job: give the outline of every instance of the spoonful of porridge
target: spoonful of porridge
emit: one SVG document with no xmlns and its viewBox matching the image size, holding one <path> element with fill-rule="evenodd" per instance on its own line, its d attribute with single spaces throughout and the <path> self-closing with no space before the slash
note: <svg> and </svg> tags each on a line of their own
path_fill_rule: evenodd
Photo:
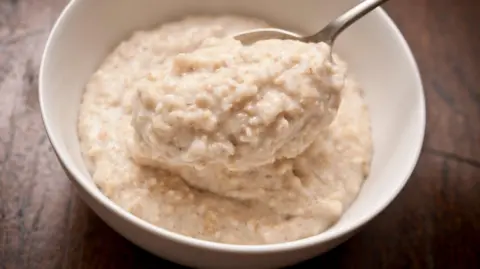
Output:
<svg viewBox="0 0 480 269">
<path fill-rule="evenodd" d="M 335 117 L 339 106 L 346 73 L 345 67 L 331 62 L 330 47 L 323 43 L 308 43 L 292 40 L 263 40 L 246 47 L 239 41 L 232 38 L 213 39 L 205 41 L 197 50 L 170 57 L 160 68 L 150 70 L 149 74 L 135 84 L 138 93 L 134 101 L 133 118 L 132 124 L 136 132 L 135 160 L 144 164 L 162 164 L 201 167 L 212 163 L 238 172 L 272 163 L 278 159 L 293 158 L 305 150 L 318 136 L 319 132 L 331 123 Z"/>
<path fill-rule="evenodd" d="M 282 29 L 272 28 L 267 28 L 257 29 L 241 32 L 233 37 L 239 41 L 240 41 L 244 44 L 251 44 L 261 40 L 271 39 L 294 40 L 305 42 L 319 43 L 322 42 L 330 46 L 332 46 L 338 35 L 352 24 L 382 4 L 389 0 L 366 0 L 346 12 L 328 24 L 321 30 L 315 34 L 310 36 L 303 36 Z"/>
<path fill-rule="evenodd" d="M 190 166 L 202 171 L 209 167 L 221 167 L 230 171 L 251 171 L 280 160 L 296 158 L 313 143 L 321 131 L 330 125 L 336 116 L 342 97 L 345 79 L 347 75 L 346 67 L 331 51 L 331 47 L 337 36 L 351 24 L 387 0 L 366 0 L 329 24 L 314 36 L 304 37 L 280 29 L 268 28 L 252 30 L 225 38 L 213 37 L 202 42 L 195 49 L 186 51 L 167 59 L 156 69 L 151 69 L 144 78 L 136 82 L 137 94 L 134 101 L 132 126 L 135 130 L 135 145 L 132 149 L 134 160 L 145 165 Z"/>
</svg>

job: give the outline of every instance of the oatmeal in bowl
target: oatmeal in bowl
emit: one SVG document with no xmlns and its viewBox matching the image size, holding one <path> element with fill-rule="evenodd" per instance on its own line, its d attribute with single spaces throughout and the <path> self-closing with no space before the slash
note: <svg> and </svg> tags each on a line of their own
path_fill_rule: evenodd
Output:
<svg viewBox="0 0 480 269">
<path fill-rule="evenodd" d="M 99 1 L 71 0 L 55 24 L 46 44 L 39 75 L 39 100 L 43 121 L 54 151 L 79 196 L 103 221 L 128 240 L 158 256 L 183 265 L 196 268 L 260 269 L 281 268 L 318 256 L 346 240 L 389 205 L 406 183 L 418 159 L 425 129 L 425 103 L 420 76 L 413 56 L 401 33 L 385 12 L 378 8 L 344 32 L 335 42 L 333 58 L 324 56 L 331 49 L 321 44 L 307 44 L 274 40 L 244 47 L 228 37 L 247 30 L 272 26 L 305 35 L 312 34 L 340 14 L 358 4 L 358 0 L 247 0 L 237 1 L 215 0 L 105 0 Z"/>
<path fill-rule="evenodd" d="M 269 26 L 266 22 L 246 17 L 225 15 L 221 16 L 194 16 L 164 24 L 153 30 L 139 31 L 115 48 L 89 80 L 83 96 L 78 119 L 78 130 L 82 154 L 95 183 L 106 196 L 124 209 L 154 225 L 195 238 L 228 244 L 257 245 L 288 242 L 316 235 L 326 230 L 339 219 L 355 198 L 369 173 L 373 150 L 369 114 L 360 86 L 348 72 L 347 64 L 330 51 L 329 45 L 283 40 L 265 40 L 246 46 L 230 37 L 241 31 Z"/>
</svg>

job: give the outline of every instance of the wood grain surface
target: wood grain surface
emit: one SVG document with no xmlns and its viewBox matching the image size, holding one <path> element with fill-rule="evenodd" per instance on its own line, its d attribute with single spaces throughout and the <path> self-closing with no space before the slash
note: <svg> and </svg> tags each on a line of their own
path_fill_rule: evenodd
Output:
<svg viewBox="0 0 480 269">
<path fill-rule="evenodd" d="M 412 48 L 421 70 L 426 92 L 428 112 L 428 124 L 424 149 L 418 165 L 409 183 L 396 200 L 356 236 L 334 250 L 307 263 L 328 268 L 382 268 L 386 269 L 409 268 L 480 268 L 480 17 L 480 0 L 392 0 L 385 8 L 401 29 Z M 44 131 L 39 111 L 37 85 L 40 56 L 49 30 L 67 0 L 0 0 L 0 269 L 21 269 L 26 268 L 53 269 L 60 268 L 111 269 L 178 267 L 153 256 L 136 247 L 114 232 L 87 208 L 75 193 L 55 157 Z"/>
</svg>

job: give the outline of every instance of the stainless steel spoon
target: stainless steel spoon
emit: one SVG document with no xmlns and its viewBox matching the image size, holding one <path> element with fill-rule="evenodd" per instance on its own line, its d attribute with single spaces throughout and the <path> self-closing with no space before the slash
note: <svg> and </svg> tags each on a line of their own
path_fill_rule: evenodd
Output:
<svg viewBox="0 0 480 269">
<path fill-rule="evenodd" d="M 302 36 L 295 33 L 280 29 L 274 28 L 263 28 L 246 31 L 235 35 L 234 38 L 240 41 L 244 44 L 250 44 L 260 40 L 273 39 L 284 39 L 297 40 L 305 42 L 313 42 L 317 43 L 322 42 L 332 46 L 336 38 L 342 31 L 380 5 L 388 1 L 389 0 L 366 0 L 346 12 L 331 22 L 316 34 L 309 36 Z"/>
</svg>

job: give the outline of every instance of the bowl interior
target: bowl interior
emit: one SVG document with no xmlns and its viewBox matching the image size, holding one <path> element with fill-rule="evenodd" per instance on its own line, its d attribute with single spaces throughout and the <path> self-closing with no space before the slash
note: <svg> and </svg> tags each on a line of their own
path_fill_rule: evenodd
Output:
<svg viewBox="0 0 480 269">
<path fill-rule="evenodd" d="M 201 13 L 212 14 L 229 13 L 249 15 L 264 19 L 280 27 L 305 33 L 313 33 L 337 15 L 356 4 L 357 0 L 275 0 L 244 0 L 240 1 L 218 0 L 135 0 L 75 0 L 65 11 L 53 31 L 45 52 L 40 79 L 40 98 L 45 124 L 58 155 L 83 187 L 94 196 L 101 196 L 90 177 L 81 158 L 76 128 L 77 115 L 84 85 L 106 55 L 123 39 L 127 38 L 133 30 L 149 28 L 157 24 L 189 14 Z M 396 28 L 382 10 L 376 10 L 358 22 L 341 35 L 334 49 L 349 63 L 350 69 L 364 88 L 371 113 L 375 154 L 370 175 L 356 200 L 337 224 L 317 238 L 323 238 L 344 232 L 366 221 L 385 207 L 403 186 L 416 163 L 423 139 L 425 120 L 424 98 L 421 83 L 415 63 L 405 42 Z M 110 202 L 105 200 L 108 207 L 116 207 Z"/>
</svg>

